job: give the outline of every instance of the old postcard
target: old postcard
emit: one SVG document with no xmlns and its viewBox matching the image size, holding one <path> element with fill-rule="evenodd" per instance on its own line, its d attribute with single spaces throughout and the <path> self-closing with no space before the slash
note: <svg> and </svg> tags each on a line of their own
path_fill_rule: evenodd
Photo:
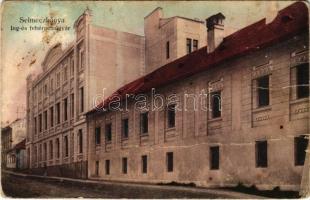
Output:
<svg viewBox="0 0 310 200">
<path fill-rule="evenodd" d="M 310 197 L 310 157 L 309 66 L 309 3 L 301 1 L 3 1 L 1 7 L 1 81 L 0 85 L 1 125 L 1 175 L 2 197 L 27 198 L 162 198 L 289 198 Z"/>
</svg>

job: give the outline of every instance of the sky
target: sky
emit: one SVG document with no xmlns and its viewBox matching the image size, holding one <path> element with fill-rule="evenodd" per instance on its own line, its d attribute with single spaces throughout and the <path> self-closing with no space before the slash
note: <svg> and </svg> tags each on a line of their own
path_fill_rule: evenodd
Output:
<svg viewBox="0 0 310 200">
<path fill-rule="evenodd" d="M 0 98 L 0 108 L 1 106 L 0 119 L 1 122 L 14 121 L 17 117 L 21 117 L 25 115 L 26 105 L 26 79 L 29 74 L 33 73 L 37 74 L 41 72 L 41 64 L 48 49 L 54 44 L 58 42 L 62 43 L 64 47 L 75 39 L 73 27 L 74 22 L 83 12 L 88 7 L 92 12 L 92 24 L 127 32 L 144 35 L 144 17 L 157 7 L 163 7 L 164 17 L 180 16 L 204 20 L 208 17 L 219 12 L 223 13 L 226 17 L 225 22 L 225 28 L 228 34 L 266 17 L 269 23 L 276 15 L 279 10 L 293 3 L 292 1 L 182 1 L 145 1 L 141 2 L 127 1 L 120 1 L 114 2 L 102 1 L 8 1 L 1 4 L 1 39 Z M 49 16 L 64 19 L 62 24 L 70 27 L 70 31 L 60 31 L 56 33 L 49 31 L 42 33 L 42 31 L 29 31 L 29 23 L 21 23 L 19 18 L 44 18 Z M 12 30 L 12 27 L 20 27 L 23 26 L 28 27 L 28 30 L 20 31 Z M 38 23 L 32 23 L 32 25 L 45 25 Z"/>
</svg>

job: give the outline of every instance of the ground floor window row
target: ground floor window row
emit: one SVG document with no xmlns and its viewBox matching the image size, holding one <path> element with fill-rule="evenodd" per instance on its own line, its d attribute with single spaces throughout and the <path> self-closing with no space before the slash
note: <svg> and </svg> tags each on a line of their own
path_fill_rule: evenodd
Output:
<svg viewBox="0 0 310 200">
<path fill-rule="evenodd" d="M 61 153 L 61 147 L 62 151 L 63 158 L 65 158 L 69 156 L 69 151 L 70 145 L 74 146 L 74 142 L 69 140 L 70 139 L 69 135 L 64 135 L 66 136 L 55 138 L 57 139 L 52 139 L 34 146 L 34 159 L 33 159 L 35 163 L 38 162 L 45 161 L 49 159 L 51 160 L 52 159 L 57 158 L 55 159 L 60 159 Z M 83 153 L 83 130 L 81 129 L 80 128 L 75 136 L 78 143 L 77 149 L 76 152 L 80 154 Z M 62 140 L 62 147 L 61 146 L 61 138 Z"/>
<path fill-rule="evenodd" d="M 306 154 L 306 150 L 308 145 L 308 139 L 303 135 L 294 138 L 294 162 L 295 166 L 305 165 L 304 164 Z M 258 168 L 264 168 L 268 167 L 268 141 L 266 140 L 255 141 L 255 166 Z M 220 146 L 211 146 L 209 149 L 209 170 L 216 170 L 220 169 Z M 174 152 L 166 152 L 166 172 L 174 172 Z M 148 165 L 149 159 L 147 155 L 141 155 L 140 165 L 141 173 L 146 174 L 148 171 Z M 128 157 L 121 157 L 121 174 L 127 174 L 128 170 L 128 164 L 129 160 Z M 113 166 L 111 160 L 108 159 L 104 161 L 104 171 L 105 175 L 110 175 L 110 170 Z M 98 159 L 95 163 L 95 175 L 99 177 L 99 170 L 102 164 Z"/>
</svg>

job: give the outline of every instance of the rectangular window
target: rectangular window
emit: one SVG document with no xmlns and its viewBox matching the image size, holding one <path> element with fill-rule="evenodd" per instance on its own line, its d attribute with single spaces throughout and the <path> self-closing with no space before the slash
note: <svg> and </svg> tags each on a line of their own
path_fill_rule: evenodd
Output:
<svg viewBox="0 0 310 200">
<path fill-rule="evenodd" d="M 142 173 L 147 173 L 147 155 L 143 155 L 141 158 L 142 164 Z"/>
<path fill-rule="evenodd" d="M 307 63 L 308 64 L 304 64 L 297 66 L 296 71 L 297 72 L 296 74 L 297 92 L 297 99 L 309 97 L 309 64 Z"/>
<path fill-rule="evenodd" d="M 50 107 L 50 126 L 53 127 L 54 125 L 54 111 L 53 107 Z"/>
<path fill-rule="evenodd" d="M 168 40 L 166 43 L 166 59 L 169 59 L 170 57 L 170 45 Z"/>
<path fill-rule="evenodd" d="M 34 117 L 34 134 L 37 134 L 37 119 L 38 118 Z"/>
<path fill-rule="evenodd" d="M 188 38 L 187 37 L 186 42 L 187 54 L 191 53 L 192 51 L 192 39 Z"/>
<path fill-rule="evenodd" d="M 53 159 L 53 141 L 51 140 L 49 141 L 50 151 L 50 159 Z"/>
<path fill-rule="evenodd" d="M 48 126 L 46 125 L 48 125 L 47 120 L 48 122 L 47 115 L 47 111 L 44 111 L 44 128 L 46 131 Z"/>
<path fill-rule="evenodd" d="M 71 104 L 70 105 L 71 109 L 70 107 L 71 113 L 71 118 L 74 118 L 74 94 L 71 94 L 70 99 Z"/>
<path fill-rule="evenodd" d="M 60 156 L 60 142 L 58 137 L 56 140 L 56 157 L 59 158 Z"/>
<path fill-rule="evenodd" d="M 83 134 L 82 129 L 80 129 L 78 130 L 78 134 L 79 148 L 79 153 L 82 153 L 83 151 Z"/>
<path fill-rule="evenodd" d="M 144 112 L 146 113 L 141 113 L 140 116 L 140 131 L 141 135 L 149 133 L 148 132 L 148 112 Z"/>
<path fill-rule="evenodd" d="M 84 87 L 80 88 L 80 112 L 81 114 L 84 110 L 84 88 L 82 88 Z"/>
<path fill-rule="evenodd" d="M 167 108 L 167 116 L 168 124 L 168 128 L 172 128 L 175 127 L 175 105 L 169 105 Z"/>
<path fill-rule="evenodd" d="M 167 152 L 166 157 L 167 170 L 168 172 L 172 172 L 173 170 L 173 152 Z"/>
<path fill-rule="evenodd" d="M 60 124 L 60 103 L 58 103 L 56 104 L 56 108 L 57 116 L 56 114 L 57 118 L 57 124 Z"/>
<path fill-rule="evenodd" d="M 264 168 L 268 166 L 267 149 L 267 141 L 256 141 L 256 167 L 259 167 Z"/>
<path fill-rule="evenodd" d="M 66 81 L 68 77 L 68 72 L 67 67 L 64 67 L 64 80 Z"/>
<path fill-rule="evenodd" d="M 105 160 L 105 174 L 108 175 L 110 174 L 110 160 Z"/>
<path fill-rule="evenodd" d="M 122 119 L 122 139 L 127 139 L 128 137 L 128 119 Z"/>
<path fill-rule="evenodd" d="M 58 72 L 56 76 L 57 80 L 57 87 L 61 86 L 60 85 L 60 72 Z"/>
<path fill-rule="evenodd" d="M 68 136 L 65 136 L 64 139 L 64 146 L 65 150 L 64 148 L 65 157 L 68 157 L 69 155 L 69 147 Z"/>
<path fill-rule="evenodd" d="M 124 157 L 122 159 L 122 170 L 123 174 L 127 174 L 127 159 L 128 158 Z"/>
<path fill-rule="evenodd" d="M 98 176 L 99 176 L 99 161 L 96 161 L 95 168 L 95 175 Z"/>
<path fill-rule="evenodd" d="M 40 144 L 39 147 L 39 161 L 42 161 L 42 144 Z"/>
<path fill-rule="evenodd" d="M 73 56 L 70 60 L 71 70 L 71 76 L 74 76 L 74 61 Z"/>
<path fill-rule="evenodd" d="M 39 114 L 39 132 L 42 132 L 42 114 Z"/>
<path fill-rule="evenodd" d="M 43 147 L 44 149 L 44 155 L 43 158 L 44 156 L 44 161 L 48 160 L 47 159 L 47 143 L 44 143 Z"/>
<path fill-rule="evenodd" d="M 54 89 L 54 82 L 53 78 L 51 78 L 50 85 L 51 93 Z"/>
<path fill-rule="evenodd" d="M 105 138 L 106 142 L 111 142 L 112 138 L 112 124 L 110 123 L 108 124 L 106 124 L 105 127 Z"/>
<path fill-rule="evenodd" d="M 96 145 L 100 145 L 101 141 L 101 128 L 100 127 L 96 127 L 95 130 L 95 143 Z"/>
<path fill-rule="evenodd" d="M 216 118 L 221 117 L 221 91 L 216 91 L 218 92 L 212 92 L 211 95 L 211 102 L 212 114 L 212 118 Z"/>
<path fill-rule="evenodd" d="M 64 100 L 64 121 L 67 121 L 68 117 L 68 100 L 66 97 Z"/>
<path fill-rule="evenodd" d="M 308 140 L 305 135 L 304 137 L 302 134 L 302 136 L 296 137 L 294 138 L 295 152 L 295 165 L 297 166 L 304 165 L 305 158 L 306 154 L 306 150 L 308 145 Z"/>
<path fill-rule="evenodd" d="M 85 64 L 85 54 L 83 50 L 81 50 L 80 53 L 80 68 L 83 69 Z"/>
<path fill-rule="evenodd" d="M 193 43 L 193 51 L 196 51 L 198 48 L 198 40 L 195 40 L 194 38 Z"/>
<path fill-rule="evenodd" d="M 258 78 L 257 81 L 258 101 L 258 107 L 267 106 L 269 105 L 269 76 L 265 76 Z"/>
<path fill-rule="evenodd" d="M 48 92 L 47 85 L 46 83 L 44 86 L 44 95 L 47 96 Z"/>
<path fill-rule="evenodd" d="M 211 170 L 215 170 L 219 169 L 219 146 L 213 146 L 215 147 L 210 147 L 210 168 Z"/>
</svg>

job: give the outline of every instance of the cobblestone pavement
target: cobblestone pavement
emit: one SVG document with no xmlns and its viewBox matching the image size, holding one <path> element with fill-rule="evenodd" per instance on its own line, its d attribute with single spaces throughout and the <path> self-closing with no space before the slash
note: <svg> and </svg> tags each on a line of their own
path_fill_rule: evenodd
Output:
<svg viewBox="0 0 310 200">
<path fill-rule="evenodd" d="M 86 183 L 65 180 L 37 178 L 31 177 L 26 177 L 2 173 L 2 189 L 5 196 L 10 197 L 52 198 L 50 197 L 58 198 L 80 197 L 89 198 L 258 198 L 258 196 L 253 196 L 234 192 L 217 190 L 169 186 L 146 185 L 138 184 L 108 183 L 101 183 L 97 184 L 93 182 L 84 182 Z"/>
</svg>

